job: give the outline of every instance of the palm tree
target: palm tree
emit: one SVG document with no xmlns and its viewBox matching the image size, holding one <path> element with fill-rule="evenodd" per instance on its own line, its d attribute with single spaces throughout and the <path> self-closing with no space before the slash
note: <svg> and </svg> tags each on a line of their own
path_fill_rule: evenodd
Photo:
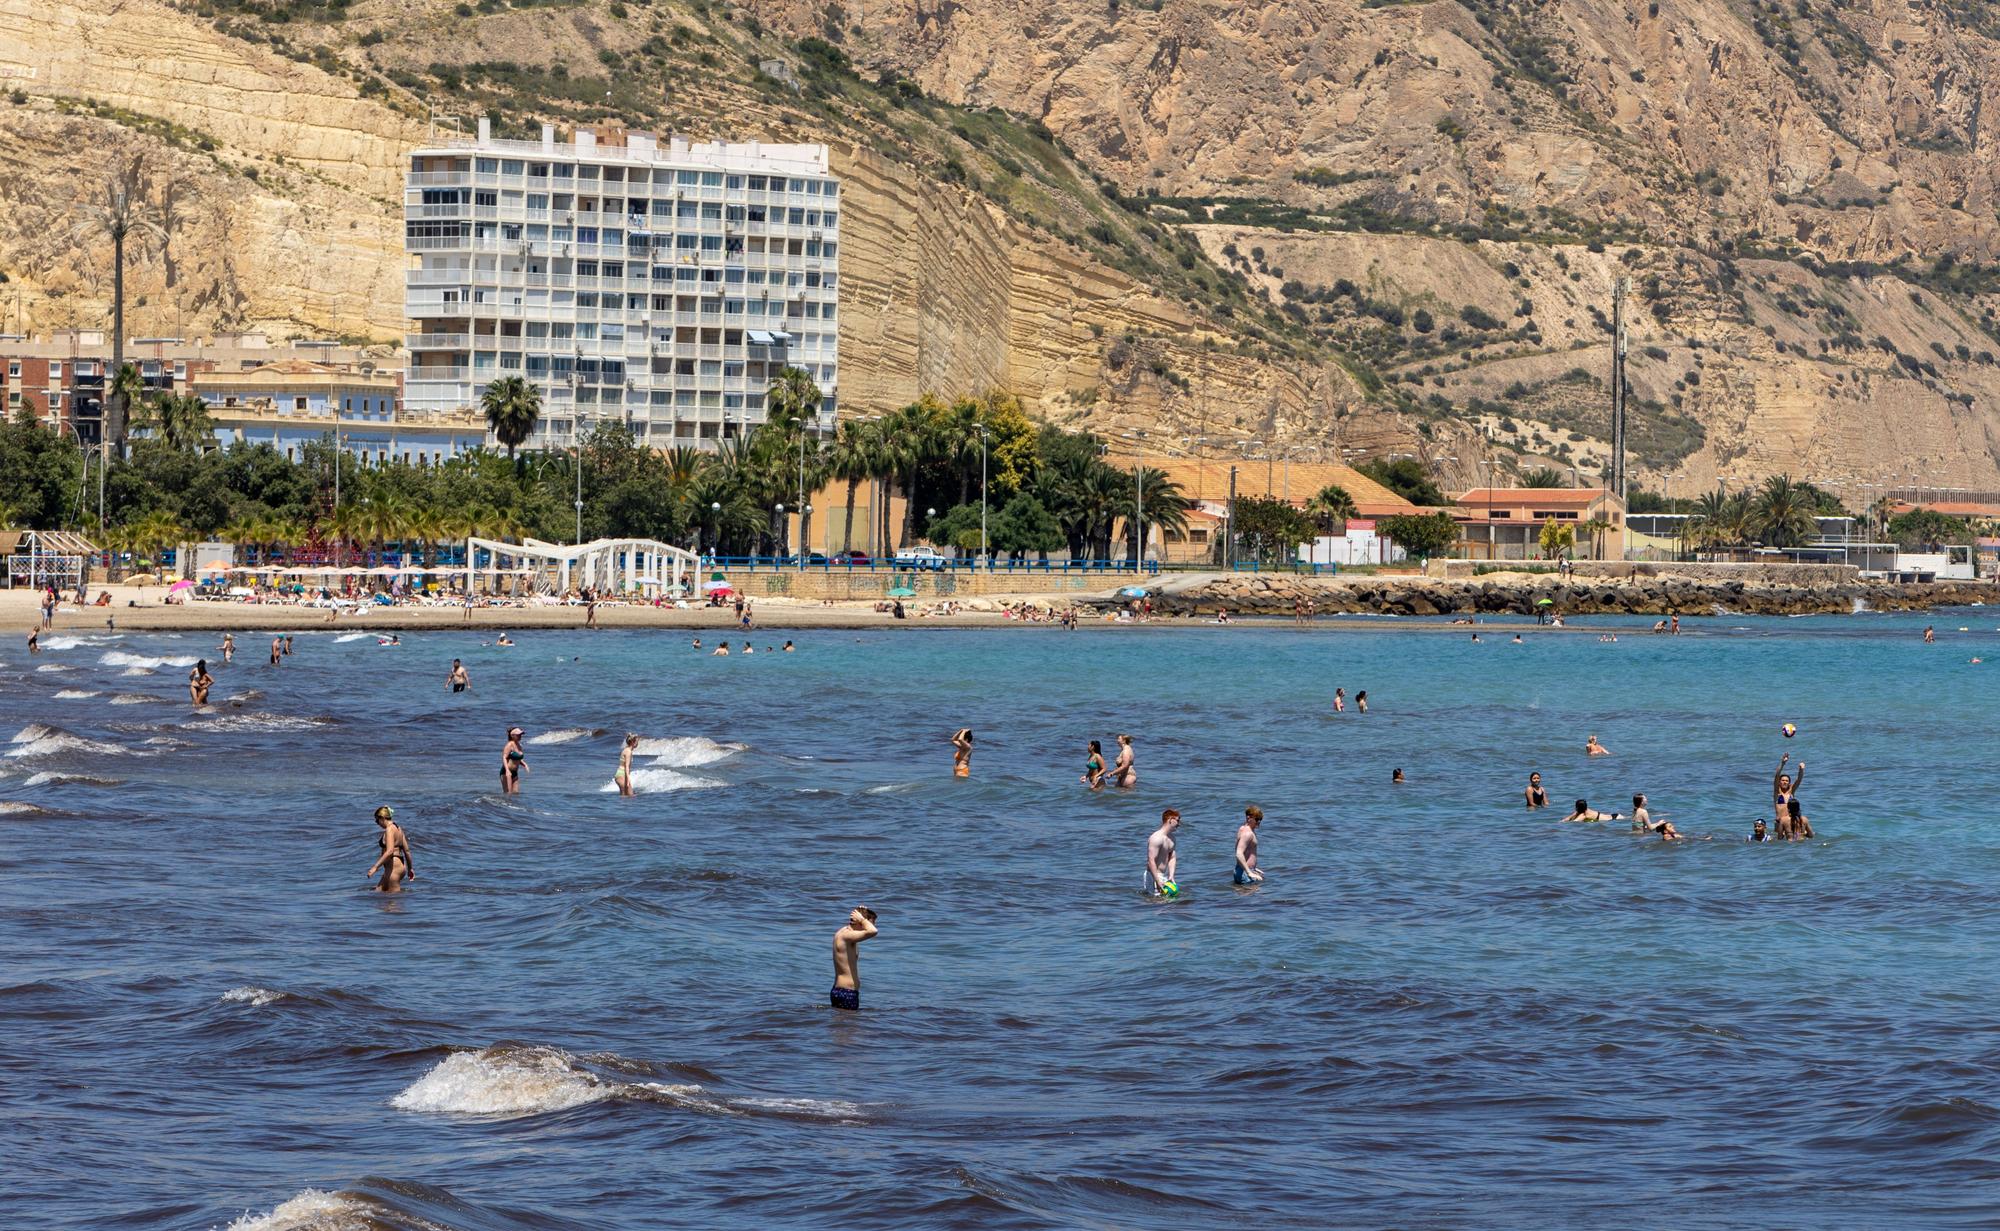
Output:
<svg viewBox="0 0 2000 1231">
<path fill-rule="evenodd" d="M 181 546 L 189 537 L 189 532 L 174 514 L 164 509 L 155 509 L 130 526 L 133 546 L 156 562 L 167 548 Z"/>
<path fill-rule="evenodd" d="M 767 387 L 766 423 L 781 426 L 787 432 L 802 431 L 806 421 L 816 415 L 822 403 L 822 395 L 809 373 L 798 367 L 789 365 L 782 368 Z"/>
<path fill-rule="evenodd" d="M 901 487 L 905 500 L 903 527 L 897 546 L 907 546 L 914 532 L 915 476 L 926 455 L 923 427 L 928 416 L 920 403 L 899 409 L 881 422 L 877 443 L 876 462 L 878 475 L 884 482 L 885 497 L 888 483 L 896 483 Z M 889 540 L 888 499 L 883 499 L 882 540 L 886 550 Z"/>
<path fill-rule="evenodd" d="M 877 444 L 874 423 L 851 420 L 839 425 L 828 461 L 828 470 L 831 477 L 846 483 L 846 511 L 843 544 L 848 550 L 853 548 L 853 528 L 858 484 L 875 476 Z"/>
<path fill-rule="evenodd" d="M 1323 530 L 1330 533 L 1336 525 L 1343 525 L 1357 515 L 1357 508 L 1351 496 L 1337 484 L 1329 484 L 1308 501 L 1304 511 Z"/>
<path fill-rule="evenodd" d="M 154 432 L 172 451 L 184 453 L 200 452 L 204 446 L 213 446 L 213 423 L 206 402 L 196 395 L 163 393 L 144 406 L 139 417 L 132 420 L 130 425 Z"/>
<path fill-rule="evenodd" d="M 112 377 L 105 399 L 107 411 L 112 401 L 116 399 L 123 421 L 120 427 L 121 433 L 129 434 L 131 423 L 131 408 L 136 405 L 142 405 L 146 390 L 144 379 L 137 365 L 128 362 L 114 364 Z M 103 426 L 106 432 L 105 439 L 110 441 L 108 421 Z M 116 443 L 122 448 L 123 438 Z"/>
<path fill-rule="evenodd" d="M 1561 472 L 1550 468 L 1542 467 L 1525 472 L 1521 477 L 1522 488 L 1541 489 L 1561 488 L 1563 485 Z"/>
<path fill-rule="evenodd" d="M 110 239 L 113 246 L 113 343 L 111 365 L 114 375 L 124 367 L 125 323 L 125 297 L 124 282 L 126 245 L 128 238 L 167 238 L 158 204 L 147 198 L 151 168 L 144 152 L 134 153 L 117 164 L 103 185 L 96 199 L 83 205 L 84 227 Z M 128 403 L 122 393 L 114 392 L 106 398 L 104 429 L 112 447 L 122 455 L 126 439 Z"/>
<path fill-rule="evenodd" d="M 540 415 L 540 392 L 518 375 L 494 379 L 482 393 L 482 406 L 490 429 L 496 439 L 506 448 L 509 459 L 518 465 L 517 450 L 530 436 Z"/>
<path fill-rule="evenodd" d="M 1140 466 L 1132 476 L 1107 466 L 1119 479 L 1126 496 L 1118 515 L 1124 524 L 1124 538 L 1128 551 L 1128 559 L 1143 563 L 1144 544 L 1139 541 L 1141 522 L 1145 527 L 1160 529 L 1163 542 L 1168 534 L 1186 532 L 1187 514 L 1193 507 L 1193 502 L 1185 497 L 1179 484 L 1157 469 Z"/>
<path fill-rule="evenodd" d="M 1817 528 L 1814 512 L 1817 504 L 1810 494 L 1788 476 L 1770 476 L 1758 496 L 1752 514 L 1752 525 L 1768 546 L 1783 548 L 1793 547 L 1810 539 Z"/>
</svg>

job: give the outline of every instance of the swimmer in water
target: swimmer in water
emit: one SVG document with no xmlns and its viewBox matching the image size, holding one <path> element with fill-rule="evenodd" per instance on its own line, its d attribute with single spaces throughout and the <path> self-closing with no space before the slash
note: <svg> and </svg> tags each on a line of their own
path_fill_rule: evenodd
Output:
<svg viewBox="0 0 2000 1231">
<path fill-rule="evenodd" d="M 965 778 L 970 775 L 970 758 L 973 748 L 973 737 L 971 728 L 962 728 L 953 733 L 951 742 L 954 749 L 953 760 L 953 772 L 956 777 Z"/>
<path fill-rule="evenodd" d="M 1522 637 L 1519 633 L 1515 633 L 1512 638 L 1512 644 L 1525 644 Z"/>
<path fill-rule="evenodd" d="M 510 647 L 515 644 L 506 632 L 501 632 L 494 644 L 497 646 L 506 646 Z"/>
<path fill-rule="evenodd" d="M 415 880 L 406 833 L 393 819 L 393 810 L 386 805 L 375 810 L 374 818 L 379 828 L 380 855 L 365 875 L 372 879 L 379 870 L 382 874 L 381 879 L 374 887 L 377 892 L 400 892 L 403 880 Z"/>
<path fill-rule="evenodd" d="M 831 1008 L 849 1011 L 859 1011 L 858 943 L 878 935 L 876 912 L 861 904 L 851 912 L 846 925 L 837 931 L 833 940 L 834 981 L 830 994 Z"/>
<path fill-rule="evenodd" d="M 782 652 L 790 653 L 795 652 L 794 643 L 790 640 L 786 640 L 782 647 Z"/>
<path fill-rule="evenodd" d="M 1113 785 L 1122 788 L 1130 788 L 1136 786 L 1137 776 L 1133 761 L 1132 737 L 1128 734 L 1117 735 L 1118 751 L 1110 775 Z"/>
<path fill-rule="evenodd" d="M 1147 893 L 1167 897 L 1177 896 L 1178 892 L 1176 879 L 1177 859 L 1176 843 L 1174 835 L 1181 822 L 1181 814 L 1170 807 L 1163 812 L 1159 828 L 1149 837 L 1146 851 Z"/>
<path fill-rule="evenodd" d="M 189 689 L 192 704 L 198 707 L 207 705 L 209 692 L 214 681 L 208 671 L 205 659 L 199 660 L 191 670 L 189 680 Z"/>
<path fill-rule="evenodd" d="M 1933 626 L 1926 625 L 1923 635 L 1923 642 L 1926 644 L 1935 644 L 1935 635 Z"/>
<path fill-rule="evenodd" d="M 1399 785 L 1405 783 L 1404 771 L 1400 768 L 1394 768 L 1392 775 L 1392 785 Z"/>
<path fill-rule="evenodd" d="M 233 662 L 235 643 L 233 633 L 226 633 L 220 648 L 226 665 Z"/>
<path fill-rule="evenodd" d="M 469 686 L 469 676 L 460 659 L 454 658 L 447 680 L 448 686 L 453 693 L 463 693 Z"/>
<path fill-rule="evenodd" d="M 1258 865 L 1258 829 L 1263 818 L 1262 810 L 1253 804 L 1245 808 L 1245 818 L 1237 831 L 1233 883 L 1239 886 L 1246 886 L 1259 883 L 1265 878 Z"/>
<path fill-rule="evenodd" d="M 692 641 L 692 648 L 699 650 L 702 648 L 702 643 L 700 637 L 695 637 Z"/>
<path fill-rule="evenodd" d="M 1631 815 L 1631 827 L 1634 832 L 1656 832 L 1669 822 L 1663 821 L 1656 822 L 1651 818 L 1647 805 L 1647 797 L 1642 793 L 1633 795 L 1634 811 Z"/>
<path fill-rule="evenodd" d="M 1588 756 L 1607 756 L 1612 755 L 1610 750 L 1599 743 L 1596 736 L 1593 734 L 1588 737 L 1585 750 Z"/>
<path fill-rule="evenodd" d="M 40 653 L 39 638 L 40 629 L 37 627 L 31 629 L 27 642 L 28 651 L 31 655 Z"/>
<path fill-rule="evenodd" d="M 631 773 L 631 762 L 634 751 L 639 742 L 639 736 L 635 734 L 627 734 L 621 751 L 619 766 L 615 774 L 615 781 L 620 795 L 629 797 L 634 794 Z"/>
<path fill-rule="evenodd" d="M 1804 840 L 1811 839 L 1815 836 L 1809 821 L 1802 811 L 1800 802 L 1795 796 L 1786 802 L 1790 831 L 1789 840 Z"/>
<path fill-rule="evenodd" d="M 524 733 L 520 727 L 513 727 L 508 730 L 500 772 L 503 793 L 510 795 L 519 793 L 520 776 L 528 771 L 524 750 L 521 745 L 521 739 Z"/>
<path fill-rule="evenodd" d="M 1788 806 L 1794 797 L 1798 788 L 1802 785 L 1805 768 L 1803 761 L 1798 763 L 1795 775 L 1787 775 L 1786 766 L 1790 759 L 1788 752 L 1783 758 L 1774 776 L 1773 787 L 1774 817 L 1781 837 L 1785 835 L 1789 820 Z"/>
<path fill-rule="evenodd" d="M 1367 690 L 1358 690 L 1355 696 L 1355 701 L 1357 712 L 1365 715 L 1368 711 Z"/>
<path fill-rule="evenodd" d="M 1766 821 L 1760 817 L 1754 820 L 1753 829 L 1745 840 L 1751 843 L 1765 843 L 1773 840 L 1767 829 Z"/>
<path fill-rule="evenodd" d="M 754 648 L 750 642 L 747 641 L 743 643 L 742 650 L 742 654 L 751 654 L 755 652 Z"/>
<path fill-rule="evenodd" d="M 1663 841 L 1670 842 L 1687 840 L 1686 836 L 1678 832 L 1671 821 L 1662 821 L 1657 831 Z"/>
<path fill-rule="evenodd" d="M 727 641 L 718 643 L 715 649 L 711 652 L 711 656 L 728 656 L 730 652 Z"/>
<path fill-rule="evenodd" d="M 1524 794 L 1528 811 L 1548 807 L 1548 797 L 1539 772 L 1531 772 Z"/>
<path fill-rule="evenodd" d="M 1337 687 L 1334 695 L 1332 707 L 1335 713 L 1344 712 L 1345 706 L 1345 697 L 1344 688 Z"/>
<path fill-rule="evenodd" d="M 1102 758 L 1100 740 L 1090 740 L 1088 746 L 1088 753 L 1085 771 L 1080 780 L 1096 791 L 1102 787 L 1105 774 L 1105 766 Z"/>
<path fill-rule="evenodd" d="M 1566 822 L 1599 822 L 1623 819 L 1622 814 L 1614 813 L 1607 814 L 1590 809 L 1586 800 L 1577 799 L 1572 814 L 1562 819 Z"/>
</svg>

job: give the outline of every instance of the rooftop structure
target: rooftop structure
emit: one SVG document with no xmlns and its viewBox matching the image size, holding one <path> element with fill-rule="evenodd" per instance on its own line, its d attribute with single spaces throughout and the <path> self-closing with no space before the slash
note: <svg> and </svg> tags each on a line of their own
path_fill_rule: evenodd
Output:
<svg viewBox="0 0 2000 1231">
<path fill-rule="evenodd" d="M 488 430 L 482 413 L 470 410 L 439 412 L 412 411 L 399 406 L 401 373 L 288 360 L 240 372 L 217 371 L 198 374 L 191 380 L 192 390 L 208 404 L 218 445 L 225 447 L 237 442 L 268 443 L 292 461 L 303 457 L 306 443 L 327 439 L 364 464 L 403 463 L 422 466 L 434 464 L 486 443 Z"/>
<path fill-rule="evenodd" d="M 564 143 L 545 125 L 539 143 L 496 139 L 483 118 L 476 138 L 452 138 L 411 152 L 406 195 L 406 310 L 411 322 L 405 404 L 422 412 L 475 408 L 485 387 L 497 377 L 520 376 L 541 392 L 543 411 L 530 444 L 568 444 L 602 421 L 624 422 L 644 444 L 713 446 L 763 421 L 769 382 L 788 364 L 806 369 L 824 395 L 811 429 L 830 432 L 836 412 L 839 190 L 825 146 L 690 142 L 607 125 L 577 131 Z"/>
</svg>

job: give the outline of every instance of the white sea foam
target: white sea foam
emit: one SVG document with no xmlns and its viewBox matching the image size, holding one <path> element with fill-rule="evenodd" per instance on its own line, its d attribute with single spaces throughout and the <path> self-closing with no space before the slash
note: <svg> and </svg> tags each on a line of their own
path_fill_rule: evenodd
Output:
<svg viewBox="0 0 2000 1231">
<path fill-rule="evenodd" d="M 92 639 L 57 635 L 40 638 L 39 643 L 42 648 L 49 650 L 58 650 L 74 648 L 81 645 L 92 644 Z"/>
<path fill-rule="evenodd" d="M 553 745 L 569 743 L 592 736 L 590 729 L 577 728 L 567 728 L 543 732 L 526 739 L 525 743 L 529 745 Z"/>
<path fill-rule="evenodd" d="M 91 690 L 63 689 L 54 694 L 55 699 L 85 699 L 97 696 L 98 692 Z"/>
<path fill-rule="evenodd" d="M 187 724 L 189 728 L 217 731 L 237 732 L 250 731 L 300 731 L 330 725 L 330 719 L 254 712 L 224 715 L 195 721 Z"/>
<path fill-rule="evenodd" d="M 712 789 L 727 786 L 724 782 L 681 773 L 675 770 L 660 768 L 636 768 L 631 773 L 631 781 L 634 792 L 639 794 L 664 793 L 685 790 Z M 613 780 L 599 789 L 604 792 L 614 792 L 618 788 Z"/>
<path fill-rule="evenodd" d="M 99 662 L 105 665 L 155 669 L 168 666 L 181 667 L 193 667 L 198 660 L 197 656 L 150 656 L 130 653 L 119 650 L 111 650 L 101 656 Z"/>
<path fill-rule="evenodd" d="M 58 673 L 76 670 L 75 666 L 68 664 L 54 663 L 40 665 L 36 669 L 38 673 Z"/>
<path fill-rule="evenodd" d="M 33 758 L 71 751 L 107 755 L 122 755 L 128 751 L 119 745 L 86 739 L 55 728 L 36 723 L 26 726 L 13 737 L 7 756 L 19 758 Z"/>
<path fill-rule="evenodd" d="M 12 801 L 0 800 L 0 815 L 27 815 L 41 813 L 45 810 L 36 805 L 22 801 Z"/>
<path fill-rule="evenodd" d="M 245 1214 L 228 1225 L 225 1231 L 363 1231 L 371 1225 L 361 1204 L 339 1195 L 308 1188 L 263 1215 Z"/>
<path fill-rule="evenodd" d="M 155 675 L 153 670 L 145 667 L 133 666 L 127 668 L 119 674 L 124 677 L 143 677 Z"/>
<path fill-rule="evenodd" d="M 568 1054 L 552 1048 L 492 1049 L 451 1054 L 390 1101 L 399 1110 L 461 1115 L 514 1116 L 541 1114 L 601 1101 L 616 1095 L 618 1087 L 576 1067 Z"/>
<path fill-rule="evenodd" d="M 24 785 L 29 786 L 70 785 L 111 786 L 120 785 L 122 780 L 88 775 L 45 772 L 35 773 L 25 780 Z"/>
<path fill-rule="evenodd" d="M 719 742 L 700 736 L 685 736 L 655 739 L 642 739 L 634 749 L 635 755 L 649 758 L 656 766 L 687 768 L 709 764 L 726 759 L 744 750 L 745 745 Z"/>
<path fill-rule="evenodd" d="M 253 986 L 247 986 L 230 989 L 221 995 L 220 1000 L 224 1002 L 247 1003 L 256 1007 L 266 1006 L 285 998 L 288 994 L 284 992 Z"/>
<path fill-rule="evenodd" d="M 126 693 L 121 693 L 114 696 L 109 703 L 110 705 L 125 706 L 158 703 L 163 699 L 148 694 Z"/>
</svg>

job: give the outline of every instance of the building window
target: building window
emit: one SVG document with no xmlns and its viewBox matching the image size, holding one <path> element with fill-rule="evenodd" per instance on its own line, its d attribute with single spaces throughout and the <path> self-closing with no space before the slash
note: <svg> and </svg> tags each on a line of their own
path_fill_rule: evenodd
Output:
<svg viewBox="0 0 2000 1231">
<path fill-rule="evenodd" d="M 306 397 L 301 396 L 294 399 L 294 406 L 295 410 L 302 411 L 306 410 L 308 401 Z"/>
</svg>

